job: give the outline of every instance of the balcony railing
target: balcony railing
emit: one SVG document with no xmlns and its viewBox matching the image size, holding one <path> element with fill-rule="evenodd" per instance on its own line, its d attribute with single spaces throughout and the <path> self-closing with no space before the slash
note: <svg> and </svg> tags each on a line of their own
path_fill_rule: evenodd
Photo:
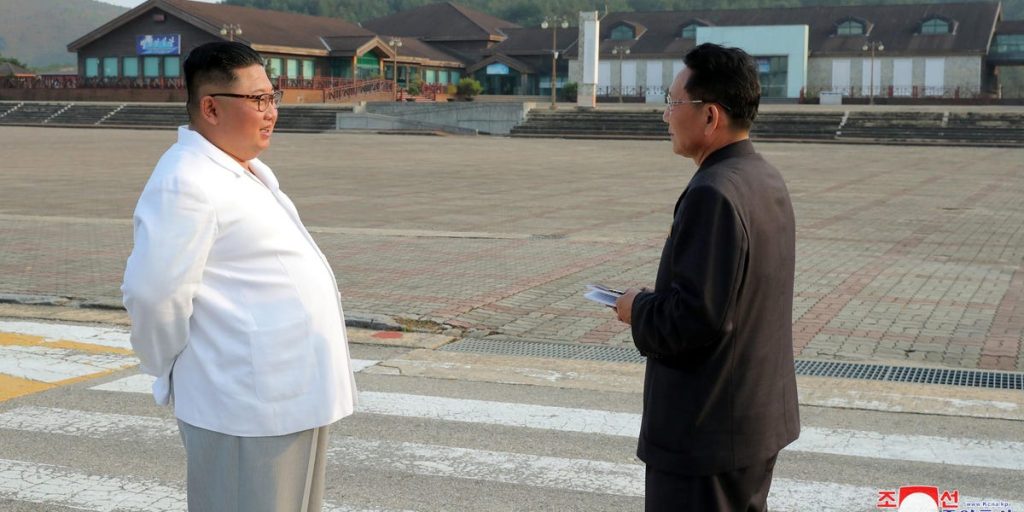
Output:
<svg viewBox="0 0 1024 512">
<path fill-rule="evenodd" d="M 330 102 L 344 101 L 350 98 L 357 96 L 376 94 L 393 94 L 393 82 L 389 80 L 375 79 L 374 80 L 350 81 L 346 84 L 340 84 L 334 87 L 324 88 L 325 97 L 325 101 Z"/>
</svg>

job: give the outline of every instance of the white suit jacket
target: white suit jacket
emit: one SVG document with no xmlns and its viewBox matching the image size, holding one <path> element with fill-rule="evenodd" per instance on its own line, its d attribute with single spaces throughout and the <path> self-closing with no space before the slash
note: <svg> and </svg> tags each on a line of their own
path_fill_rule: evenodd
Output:
<svg viewBox="0 0 1024 512">
<path fill-rule="evenodd" d="M 128 260 L 122 288 L 125 305 L 132 320 L 131 343 L 146 372 L 157 377 L 152 390 L 158 404 L 168 404 L 172 396 L 176 417 L 197 427 L 236 436 L 276 436 L 326 425 L 352 413 L 357 400 L 338 289 L 328 262 L 302 224 L 292 201 L 281 191 L 272 170 L 257 159 L 249 162 L 255 176 L 195 131 L 180 126 L 177 142 L 162 156 L 141 195 L 134 214 L 134 248 Z"/>
</svg>

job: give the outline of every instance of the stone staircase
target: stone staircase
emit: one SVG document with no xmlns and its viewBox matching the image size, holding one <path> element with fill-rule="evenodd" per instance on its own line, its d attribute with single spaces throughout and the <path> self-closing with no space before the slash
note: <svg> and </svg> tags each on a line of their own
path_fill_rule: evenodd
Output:
<svg viewBox="0 0 1024 512">
<path fill-rule="evenodd" d="M 1014 114 L 929 112 L 801 112 L 760 112 L 750 136 L 755 140 L 843 142 L 847 143 L 948 144 L 979 146 L 1024 147 L 1024 116 Z M 668 140 L 667 126 L 662 120 L 663 110 L 573 110 L 555 111 L 539 108 L 530 111 L 525 122 L 513 129 L 512 136 L 611 139 L 643 139 Z"/>
<path fill-rule="evenodd" d="M 188 123 L 188 117 L 183 104 L 154 104 L 76 103 L 0 102 L 0 113 L 6 113 L 0 119 L 0 125 L 45 126 L 90 126 L 114 128 L 173 128 Z M 281 106 L 279 110 L 279 116 L 275 130 L 289 132 L 322 132 L 336 129 L 338 112 L 352 112 L 351 106 Z"/>
</svg>

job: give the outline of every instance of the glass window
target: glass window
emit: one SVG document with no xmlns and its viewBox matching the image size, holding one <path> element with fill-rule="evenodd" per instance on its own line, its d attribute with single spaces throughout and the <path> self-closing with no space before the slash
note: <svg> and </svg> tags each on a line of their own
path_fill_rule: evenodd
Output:
<svg viewBox="0 0 1024 512">
<path fill-rule="evenodd" d="M 432 69 L 428 69 L 425 73 L 425 77 L 424 81 L 429 84 L 436 83 L 436 71 Z"/>
<path fill-rule="evenodd" d="M 850 20 L 842 23 L 837 27 L 837 35 L 864 35 L 864 24 L 857 21 Z"/>
<path fill-rule="evenodd" d="M 632 28 L 626 25 L 621 25 L 612 29 L 610 35 L 610 39 L 615 40 L 629 40 L 634 39 L 634 32 Z"/>
<path fill-rule="evenodd" d="M 460 71 L 456 70 L 452 70 L 451 72 L 450 70 L 450 77 L 451 83 L 458 83 L 461 77 L 460 76 Z"/>
<path fill-rule="evenodd" d="M 102 69 L 104 77 L 118 77 L 118 59 L 115 57 L 104 57 L 102 63 Z"/>
<path fill-rule="evenodd" d="M 297 59 L 287 59 L 287 79 L 297 79 L 298 77 L 299 63 Z"/>
<path fill-rule="evenodd" d="M 924 22 L 921 27 L 921 34 L 946 34 L 950 33 L 949 27 L 949 23 L 941 19 L 934 18 Z"/>
<path fill-rule="evenodd" d="M 282 73 L 282 58 L 270 58 L 269 61 L 269 74 L 270 78 L 275 78 L 279 77 Z"/>
<path fill-rule="evenodd" d="M 683 28 L 681 34 L 681 38 L 688 39 L 695 39 L 698 25 L 696 24 L 690 24 Z"/>
<path fill-rule="evenodd" d="M 440 70 L 438 73 L 438 83 L 445 84 L 446 84 L 450 83 L 449 78 L 449 71 L 447 70 Z"/>
<path fill-rule="evenodd" d="M 180 56 L 165 56 L 164 59 L 164 77 L 180 77 Z"/>
<path fill-rule="evenodd" d="M 1020 35 L 1013 34 L 1011 35 L 996 35 L 993 45 L 993 53 L 1020 53 L 1024 52 L 1024 34 Z"/>
<path fill-rule="evenodd" d="M 755 59 L 757 65 L 762 92 L 762 97 L 771 98 L 779 98 L 786 97 L 787 93 L 788 69 L 788 57 L 784 56 L 758 56 Z"/>
<path fill-rule="evenodd" d="M 122 62 L 123 70 L 123 76 L 128 77 L 139 77 L 139 64 L 138 57 L 125 57 Z"/>
<path fill-rule="evenodd" d="M 89 78 L 99 77 L 99 58 L 85 58 L 85 76 Z"/>
<path fill-rule="evenodd" d="M 144 77 L 150 78 L 160 77 L 160 70 L 161 58 L 157 56 L 145 56 L 143 62 L 143 69 Z"/>
<path fill-rule="evenodd" d="M 303 78 L 308 79 L 313 78 L 314 74 L 314 61 L 309 59 L 304 59 L 302 62 L 302 74 Z"/>
</svg>

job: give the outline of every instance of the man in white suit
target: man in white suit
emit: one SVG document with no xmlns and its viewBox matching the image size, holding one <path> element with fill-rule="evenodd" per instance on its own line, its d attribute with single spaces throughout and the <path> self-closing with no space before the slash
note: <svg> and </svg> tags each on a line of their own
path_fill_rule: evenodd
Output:
<svg viewBox="0 0 1024 512">
<path fill-rule="evenodd" d="M 273 89 L 259 54 L 241 43 L 217 42 L 195 47 L 184 63 L 190 125 L 178 128 L 178 141 L 162 156 L 142 193 L 134 215 L 135 245 L 127 264 L 122 292 L 132 323 L 131 341 L 145 371 L 157 378 L 152 390 L 159 405 L 172 402 L 187 456 L 188 503 L 190 512 L 309 512 L 322 510 L 329 425 L 353 412 L 356 396 L 339 294 L 332 270 L 299 218 L 294 205 L 280 189 L 274 173 L 256 157 L 269 146 L 281 93 Z"/>
</svg>

